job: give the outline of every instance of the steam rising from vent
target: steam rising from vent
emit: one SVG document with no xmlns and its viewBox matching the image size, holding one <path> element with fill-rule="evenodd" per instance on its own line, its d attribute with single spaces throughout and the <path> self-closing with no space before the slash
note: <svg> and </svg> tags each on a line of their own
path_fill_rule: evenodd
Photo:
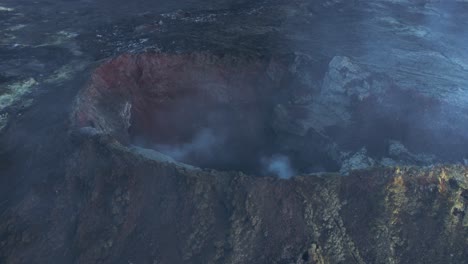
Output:
<svg viewBox="0 0 468 264">
<path fill-rule="evenodd" d="M 173 145 L 167 144 L 160 144 L 153 146 L 153 148 L 166 155 L 170 156 L 176 160 L 188 163 L 199 163 L 203 164 L 216 163 L 216 160 L 222 160 L 226 154 L 220 151 L 226 142 L 226 138 L 222 135 L 217 134 L 213 129 L 208 128 L 204 128 L 196 133 L 191 142 Z M 293 176 L 297 173 L 293 168 L 290 160 L 286 155 L 276 154 L 269 157 L 263 157 L 258 162 L 259 164 L 255 167 L 261 167 L 261 172 L 265 175 L 271 175 L 286 179 Z M 229 149 L 225 149 L 226 153 L 230 151 Z"/>
<path fill-rule="evenodd" d="M 213 130 L 207 128 L 203 128 L 195 135 L 192 141 L 188 143 L 175 145 L 161 144 L 155 145 L 154 148 L 167 155 L 177 160 L 182 161 L 187 161 L 195 157 L 201 160 L 206 160 L 215 159 L 217 154 L 214 147 L 224 144 L 224 140 L 222 136 L 216 135 Z"/>
<path fill-rule="evenodd" d="M 263 158 L 261 161 L 263 169 L 266 175 L 271 174 L 272 174 L 281 178 L 287 179 L 295 175 L 296 173 L 294 169 L 293 169 L 290 161 L 288 157 L 283 155 L 275 155 L 270 158 Z"/>
</svg>

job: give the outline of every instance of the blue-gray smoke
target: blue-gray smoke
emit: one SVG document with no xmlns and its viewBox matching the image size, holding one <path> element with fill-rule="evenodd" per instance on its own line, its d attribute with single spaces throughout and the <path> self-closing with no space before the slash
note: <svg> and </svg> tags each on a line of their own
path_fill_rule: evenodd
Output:
<svg viewBox="0 0 468 264">
<path fill-rule="evenodd" d="M 177 160 L 182 161 L 186 160 L 190 155 L 196 155 L 200 157 L 207 158 L 215 158 L 213 150 L 216 146 L 223 143 L 223 137 L 220 135 L 215 135 L 214 131 L 207 128 L 203 128 L 194 136 L 191 142 L 179 145 L 156 145 L 154 148 L 167 155 Z"/>
<path fill-rule="evenodd" d="M 294 170 L 288 157 L 283 155 L 275 155 L 269 158 L 263 158 L 261 161 L 264 173 L 268 175 L 268 174 L 272 174 L 281 178 L 286 179 L 291 177 L 296 174 Z"/>
</svg>

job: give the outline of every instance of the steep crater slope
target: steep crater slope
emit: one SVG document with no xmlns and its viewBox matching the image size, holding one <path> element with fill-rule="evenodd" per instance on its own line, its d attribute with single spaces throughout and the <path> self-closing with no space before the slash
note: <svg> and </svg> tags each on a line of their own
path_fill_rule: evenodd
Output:
<svg viewBox="0 0 468 264">
<path fill-rule="evenodd" d="M 281 79 L 279 65 L 246 58 L 237 58 L 226 56 L 222 58 L 207 54 L 175 55 L 148 53 L 140 55 L 124 55 L 105 63 L 95 71 L 90 84 L 80 97 L 75 117 L 78 127 L 91 127 L 101 132 L 112 134 L 124 143 L 157 150 L 181 161 L 198 166 L 219 169 L 251 171 L 259 171 L 259 157 L 271 155 L 272 150 L 269 145 L 274 135 L 270 125 L 272 109 L 279 90 Z"/>
</svg>

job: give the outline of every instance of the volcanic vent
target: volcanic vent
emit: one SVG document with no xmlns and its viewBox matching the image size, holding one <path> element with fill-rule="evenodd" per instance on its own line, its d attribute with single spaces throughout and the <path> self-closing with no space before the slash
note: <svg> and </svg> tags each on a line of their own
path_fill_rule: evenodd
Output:
<svg viewBox="0 0 468 264">
<path fill-rule="evenodd" d="M 79 127 L 90 127 L 100 132 L 111 134 L 124 143 L 156 150 L 182 162 L 197 166 L 223 170 L 237 170 L 252 173 L 260 173 L 264 157 L 271 157 L 276 154 L 270 145 L 274 134 L 271 128 L 271 116 L 277 95 L 280 90 L 281 68 L 274 63 L 245 58 L 237 58 L 228 56 L 220 57 L 207 54 L 173 55 L 151 53 L 153 54 L 123 55 L 107 62 L 96 69 L 89 85 L 80 98 L 75 116 Z"/>
</svg>

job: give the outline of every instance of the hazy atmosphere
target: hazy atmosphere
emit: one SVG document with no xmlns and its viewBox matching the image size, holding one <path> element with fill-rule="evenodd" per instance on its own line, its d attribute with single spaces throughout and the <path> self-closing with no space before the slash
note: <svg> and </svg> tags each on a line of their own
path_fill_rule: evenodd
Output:
<svg viewBox="0 0 468 264">
<path fill-rule="evenodd" d="M 468 0 L 401 0 L 174 0 L 0 0 L 0 263 L 120 263 L 124 264 L 227 263 L 286 263 L 297 264 L 354 263 L 468 263 Z"/>
</svg>

